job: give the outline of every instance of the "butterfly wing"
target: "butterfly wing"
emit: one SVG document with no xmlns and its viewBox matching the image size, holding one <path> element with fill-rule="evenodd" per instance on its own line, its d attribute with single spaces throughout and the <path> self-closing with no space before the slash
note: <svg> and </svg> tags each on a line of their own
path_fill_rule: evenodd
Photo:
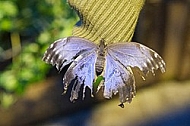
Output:
<svg viewBox="0 0 190 126">
<path fill-rule="evenodd" d="M 74 80 L 74 84 L 72 88 L 70 100 L 72 101 L 78 98 L 78 93 L 80 90 L 81 85 L 84 84 L 83 91 L 83 99 L 85 95 L 85 91 L 86 87 L 89 87 L 90 89 L 92 91 L 92 87 L 93 81 L 95 77 L 95 63 L 97 58 L 97 54 L 94 49 L 94 51 L 84 54 L 76 58 L 76 59 L 69 67 L 63 79 L 64 85 L 65 83 L 64 88 L 66 92 L 68 86 L 72 80 Z M 92 92 L 91 92 L 91 93 L 92 96 Z"/>
<path fill-rule="evenodd" d="M 154 76 L 154 70 L 160 69 L 162 71 L 160 72 L 165 72 L 165 63 L 163 60 L 156 52 L 149 48 L 141 44 L 133 42 L 124 42 L 126 43 L 122 43 L 112 44 L 107 47 L 107 49 L 108 53 L 116 60 L 126 67 L 136 67 L 140 69 L 144 74 L 145 75 L 146 75 L 150 72 L 152 72 Z"/>
<path fill-rule="evenodd" d="M 115 94 L 119 92 L 119 98 L 121 103 L 125 103 L 126 102 L 130 103 L 135 95 L 136 91 L 135 90 L 135 80 L 132 71 L 130 67 L 126 67 L 124 66 L 113 58 L 109 53 L 107 53 L 106 58 L 105 71 L 104 75 L 105 79 L 104 86 L 104 97 L 107 98 L 111 98 L 113 93 Z"/>
<path fill-rule="evenodd" d="M 70 64 L 70 65 L 64 76 L 63 80 L 65 92 L 66 92 L 67 88 L 73 79 L 75 80 L 74 85 L 72 89 L 71 96 L 70 100 L 73 101 L 73 100 L 78 98 L 78 93 L 82 84 L 84 84 L 83 92 L 85 92 L 85 90 L 86 86 L 90 88 L 92 90 L 93 79 L 95 78 L 95 62 L 97 58 L 97 54 L 96 52 L 98 47 L 93 43 L 85 39 L 77 37 L 68 37 L 70 38 L 61 39 L 56 41 L 52 44 L 50 46 L 45 53 L 42 59 L 44 61 L 47 63 L 51 64 L 54 66 L 55 65 L 58 70 L 62 70 L 62 69 L 65 65 Z"/>
<path fill-rule="evenodd" d="M 84 53 L 91 51 L 97 47 L 96 44 L 93 43 L 85 39 L 77 37 L 67 37 L 69 38 L 60 39 L 56 41 L 52 44 L 50 46 L 46 51 L 42 59 L 44 61 L 47 63 L 52 64 L 54 67 L 55 65 L 57 69 L 61 71 L 63 67 L 72 62 L 76 59 L 75 58 Z"/>
<path fill-rule="evenodd" d="M 132 100 L 136 93 L 135 86 L 135 80 L 132 72 L 131 67 L 137 67 L 146 75 L 148 74 L 147 73 L 151 71 L 154 75 L 154 70 L 158 69 L 158 68 L 162 71 L 160 72 L 165 72 L 165 64 L 161 57 L 154 51 L 151 49 L 141 44 L 133 42 L 129 42 L 131 43 L 120 43 L 108 45 L 106 48 L 106 65 L 104 74 L 105 80 L 103 87 L 104 85 L 104 97 L 109 98 L 111 98 L 113 93 L 115 93 L 113 94 L 119 93 L 119 97 L 121 104 L 118 106 L 124 107 L 123 103 L 128 102 L 129 104 Z"/>
</svg>

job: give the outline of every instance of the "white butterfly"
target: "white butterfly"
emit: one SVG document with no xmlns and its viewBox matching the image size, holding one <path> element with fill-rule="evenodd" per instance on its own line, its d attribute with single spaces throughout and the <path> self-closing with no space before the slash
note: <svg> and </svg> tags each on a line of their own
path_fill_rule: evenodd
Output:
<svg viewBox="0 0 190 126">
<path fill-rule="evenodd" d="M 106 98 L 111 98 L 113 94 L 119 93 L 119 98 L 121 103 L 120 106 L 124 107 L 123 103 L 127 102 L 130 103 L 135 95 L 136 91 L 135 86 L 135 81 L 133 73 L 130 67 L 136 67 L 140 69 L 145 76 L 147 73 L 152 72 L 154 76 L 154 70 L 160 69 L 162 73 L 165 72 L 165 63 L 162 59 L 156 52 L 149 48 L 141 44 L 133 42 L 129 42 L 112 44 L 105 45 L 104 40 L 101 40 L 99 46 L 92 42 L 83 38 L 73 36 L 68 38 L 60 39 L 56 41 L 52 44 L 50 46 L 45 53 L 43 57 L 43 61 L 50 64 L 55 65 L 60 72 L 63 68 L 63 67 L 69 64 L 70 65 L 65 74 L 63 78 L 64 90 L 66 91 L 68 87 L 72 80 L 74 80 L 74 84 L 72 88 L 70 100 L 72 101 L 78 98 L 78 93 L 81 87 L 84 83 L 83 92 L 83 99 L 86 87 L 90 88 L 91 92 L 93 91 L 93 83 L 98 75 L 104 76 L 104 79 L 98 87 L 98 91 L 102 86 L 103 90 L 103 96 Z"/>
</svg>

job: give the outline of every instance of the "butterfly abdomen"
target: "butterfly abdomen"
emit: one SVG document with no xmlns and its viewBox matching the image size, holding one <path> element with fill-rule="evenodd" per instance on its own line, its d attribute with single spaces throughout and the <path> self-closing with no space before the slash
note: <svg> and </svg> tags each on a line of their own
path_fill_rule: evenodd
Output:
<svg viewBox="0 0 190 126">
<path fill-rule="evenodd" d="M 105 61 L 105 57 L 103 56 L 98 56 L 97 59 L 95 66 L 97 76 L 98 74 L 99 76 L 102 72 L 104 68 Z"/>
<path fill-rule="evenodd" d="M 98 74 L 99 76 L 102 72 L 104 68 L 105 62 L 105 44 L 103 38 L 100 42 L 100 46 L 99 47 L 97 60 L 95 66 L 97 76 Z"/>
</svg>

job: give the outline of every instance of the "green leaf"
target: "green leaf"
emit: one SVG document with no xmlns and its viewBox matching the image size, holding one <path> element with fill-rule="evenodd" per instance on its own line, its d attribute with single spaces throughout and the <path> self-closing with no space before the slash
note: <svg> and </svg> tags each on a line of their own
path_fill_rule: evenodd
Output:
<svg viewBox="0 0 190 126">
<path fill-rule="evenodd" d="M 98 76 L 96 80 L 93 84 L 95 88 L 97 88 L 101 82 L 103 79 L 104 81 L 104 77 L 102 76 Z"/>
</svg>

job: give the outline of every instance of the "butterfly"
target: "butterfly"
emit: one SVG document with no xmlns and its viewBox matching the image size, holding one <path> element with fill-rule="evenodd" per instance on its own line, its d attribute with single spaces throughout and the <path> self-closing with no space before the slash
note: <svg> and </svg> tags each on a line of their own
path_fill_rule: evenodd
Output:
<svg viewBox="0 0 190 126">
<path fill-rule="evenodd" d="M 133 42 L 127 42 L 115 43 L 106 45 L 104 39 L 100 40 L 100 44 L 98 45 L 86 39 L 79 37 L 72 36 L 66 38 L 60 39 L 54 42 L 46 51 L 42 59 L 43 61 L 54 66 L 60 71 L 68 64 L 69 66 L 63 78 L 64 90 L 65 94 L 71 81 L 74 81 L 72 88 L 70 100 L 73 101 L 78 98 L 78 93 L 83 85 L 83 99 L 85 96 L 85 91 L 87 86 L 91 91 L 91 96 L 93 91 L 93 83 L 97 78 L 97 76 L 102 76 L 103 78 L 97 89 L 98 92 L 100 88 L 103 88 L 103 96 L 108 99 L 112 98 L 112 95 L 119 93 L 119 99 L 121 104 L 118 106 L 124 107 L 123 103 L 127 102 L 130 103 L 135 95 L 136 94 L 135 79 L 131 68 L 137 67 L 141 72 L 142 77 L 146 75 L 150 72 L 155 76 L 154 70 L 160 69 L 162 73 L 165 72 L 165 63 L 161 57 L 156 52 L 149 48 L 139 43 Z"/>
</svg>

